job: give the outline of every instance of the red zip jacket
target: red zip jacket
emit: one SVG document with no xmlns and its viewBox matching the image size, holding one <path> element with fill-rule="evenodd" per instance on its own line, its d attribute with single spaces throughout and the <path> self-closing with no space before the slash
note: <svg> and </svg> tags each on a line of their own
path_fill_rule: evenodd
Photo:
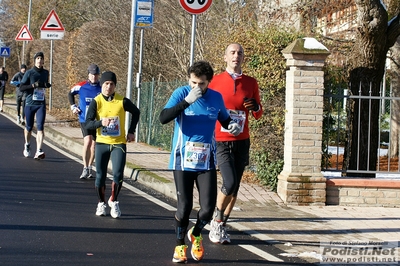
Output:
<svg viewBox="0 0 400 266">
<path fill-rule="evenodd" d="M 256 119 L 258 119 L 262 116 L 263 112 L 262 106 L 260 102 L 259 88 L 256 79 L 243 74 L 234 80 L 229 73 L 226 71 L 222 73 L 214 76 L 209 86 L 210 88 L 219 92 L 222 94 L 226 108 L 231 110 L 244 112 L 246 118 L 236 119 L 231 115 L 232 119 L 236 120 L 240 125 L 240 121 L 244 121 L 243 130 L 237 137 L 233 135 L 223 131 L 221 124 L 217 121 L 215 133 L 216 141 L 230 141 L 241 140 L 249 138 L 249 134 L 248 121 L 249 111 L 243 106 L 244 98 L 254 98 L 259 105 L 259 109 L 257 112 L 251 111 L 252 116 Z"/>
</svg>

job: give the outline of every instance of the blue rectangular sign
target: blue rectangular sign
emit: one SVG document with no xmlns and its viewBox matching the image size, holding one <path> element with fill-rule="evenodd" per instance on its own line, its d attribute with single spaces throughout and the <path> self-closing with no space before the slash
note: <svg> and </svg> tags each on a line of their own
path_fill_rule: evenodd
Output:
<svg viewBox="0 0 400 266">
<path fill-rule="evenodd" d="M 3 57 L 10 57 L 10 47 L 1 47 L 0 50 L 0 56 Z"/>
<path fill-rule="evenodd" d="M 135 28 L 149 28 L 153 27 L 154 0 L 134 0 L 137 1 L 137 2 L 135 14 Z"/>
</svg>

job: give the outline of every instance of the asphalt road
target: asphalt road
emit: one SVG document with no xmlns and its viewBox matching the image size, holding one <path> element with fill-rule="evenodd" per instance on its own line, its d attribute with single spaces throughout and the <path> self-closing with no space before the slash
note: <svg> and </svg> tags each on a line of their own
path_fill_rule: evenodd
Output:
<svg viewBox="0 0 400 266">
<path fill-rule="evenodd" d="M 22 153 L 24 145 L 23 129 L 5 116 L 0 114 L 0 265 L 166 265 L 177 265 L 171 262 L 175 241 L 173 214 L 175 203 L 154 192 L 139 186 L 135 182 L 127 180 L 119 198 L 122 215 L 119 219 L 114 219 L 110 216 L 102 217 L 95 216 L 95 209 L 97 205 L 97 198 L 94 186 L 94 179 L 84 180 L 78 179 L 82 169 L 79 159 L 49 144 L 42 147 L 47 157 L 39 161 L 32 159 L 36 146 L 35 137 L 31 140 L 32 154 L 31 158 L 25 158 Z M 290 258 L 279 256 L 282 251 L 273 246 L 237 231 L 230 231 L 233 245 L 214 245 L 208 239 L 208 231 L 204 230 L 204 241 L 205 255 L 200 265 L 306 265 L 307 263 L 297 258 Z M 191 257 L 188 249 L 188 264 L 198 264 Z M 111 192 L 108 185 L 107 196 Z"/>
</svg>

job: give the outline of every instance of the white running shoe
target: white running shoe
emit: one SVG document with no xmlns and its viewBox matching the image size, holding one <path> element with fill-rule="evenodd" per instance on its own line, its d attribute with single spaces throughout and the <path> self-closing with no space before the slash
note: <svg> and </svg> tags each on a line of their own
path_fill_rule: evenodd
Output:
<svg viewBox="0 0 400 266">
<path fill-rule="evenodd" d="M 89 172 L 88 168 L 84 167 L 82 173 L 80 177 L 80 179 L 84 179 L 88 178 L 89 174 Z"/>
<path fill-rule="evenodd" d="M 220 223 L 212 219 L 210 223 L 210 227 L 211 227 L 209 234 L 209 238 L 211 242 L 216 243 L 220 243 L 221 235 L 221 231 L 220 227 L 222 223 Z"/>
<path fill-rule="evenodd" d="M 92 171 L 92 167 L 90 165 L 88 168 L 88 174 L 87 178 L 94 178 Z"/>
<path fill-rule="evenodd" d="M 20 124 L 21 124 L 21 121 L 20 116 L 17 116 L 17 123 Z"/>
<path fill-rule="evenodd" d="M 227 244 L 231 243 L 230 236 L 227 232 L 226 227 L 223 223 L 221 223 L 221 227 L 220 242 L 222 244 Z"/>
<path fill-rule="evenodd" d="M 226 244 L 231 243 L 230 236 L 227 232 L 226 229 L 226 227 L 223 222 L 218 222 L 213 219 L 210 223 L 211 230 L 210 228 L 209 238 L 211 242 L 216 243 Z"/>
<path fill-rule="evenodd" d="M 43 159 L 45 158 L 45 154 L 41 149 L 39 150 L 35 153 L 34 159 L 39 160 Z"/>
<path fill-rule="evenodd" d="M 106 216 L 106 209 L 107 207 L 105 203 L 103 202 L 99 202 L 97 206 L 96 212 L 96 216 Z"/>
<path fill-rule="evenodd" d="M 23 153 L 24 157 L 29 157 L 31 153 L 30 148 L 30 144 L 25 144 Z"/>
<path fill-rule="evenodd" d="M 117 218 L 121 216 L 121 212 L 119 206 L 119 201 L 111 201 L 109 198 L 108 205 L 110 206 L 111 210 L 110 209 L 110 214 L 113 218 Z"/>
</svg>

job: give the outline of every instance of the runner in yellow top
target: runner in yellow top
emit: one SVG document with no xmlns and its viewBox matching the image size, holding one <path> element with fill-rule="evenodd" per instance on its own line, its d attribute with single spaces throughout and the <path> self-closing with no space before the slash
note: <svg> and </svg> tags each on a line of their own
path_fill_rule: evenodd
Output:
<svg viewBox="0 0 400 266">
<path fill-rule="evenodd" d="M 121 213 L 119 206 L 118 195 L 122 187 L 126 157 L 126 143 L 135 140 L 135 129 L 139 120 L 140 112 L 138 108 L 127 98 L 115 93 L 117 79 L 115 73 L 107 71 L 103 73 L 100 80 L 101 88 L 101 94 L 95 97 L 89 106 L 86 117 L 85 127 L 88 129 L 96 129 L 96 141 L 95 154 L 96 176 L 95 185 L 99 200 L 96 211 L 96 216 L 105 216 L 106 212 L 105 195 L 107 168 L 110 158 L 112 162 L 113 178 L 111 195 L 108 200 L 108 204 L 111 208 L 110 215 L 114 218 L 120 217 Z M 125 112 L 130 112 L 132 116 L 127 134 L 125 128 Z"/>
</svg>

